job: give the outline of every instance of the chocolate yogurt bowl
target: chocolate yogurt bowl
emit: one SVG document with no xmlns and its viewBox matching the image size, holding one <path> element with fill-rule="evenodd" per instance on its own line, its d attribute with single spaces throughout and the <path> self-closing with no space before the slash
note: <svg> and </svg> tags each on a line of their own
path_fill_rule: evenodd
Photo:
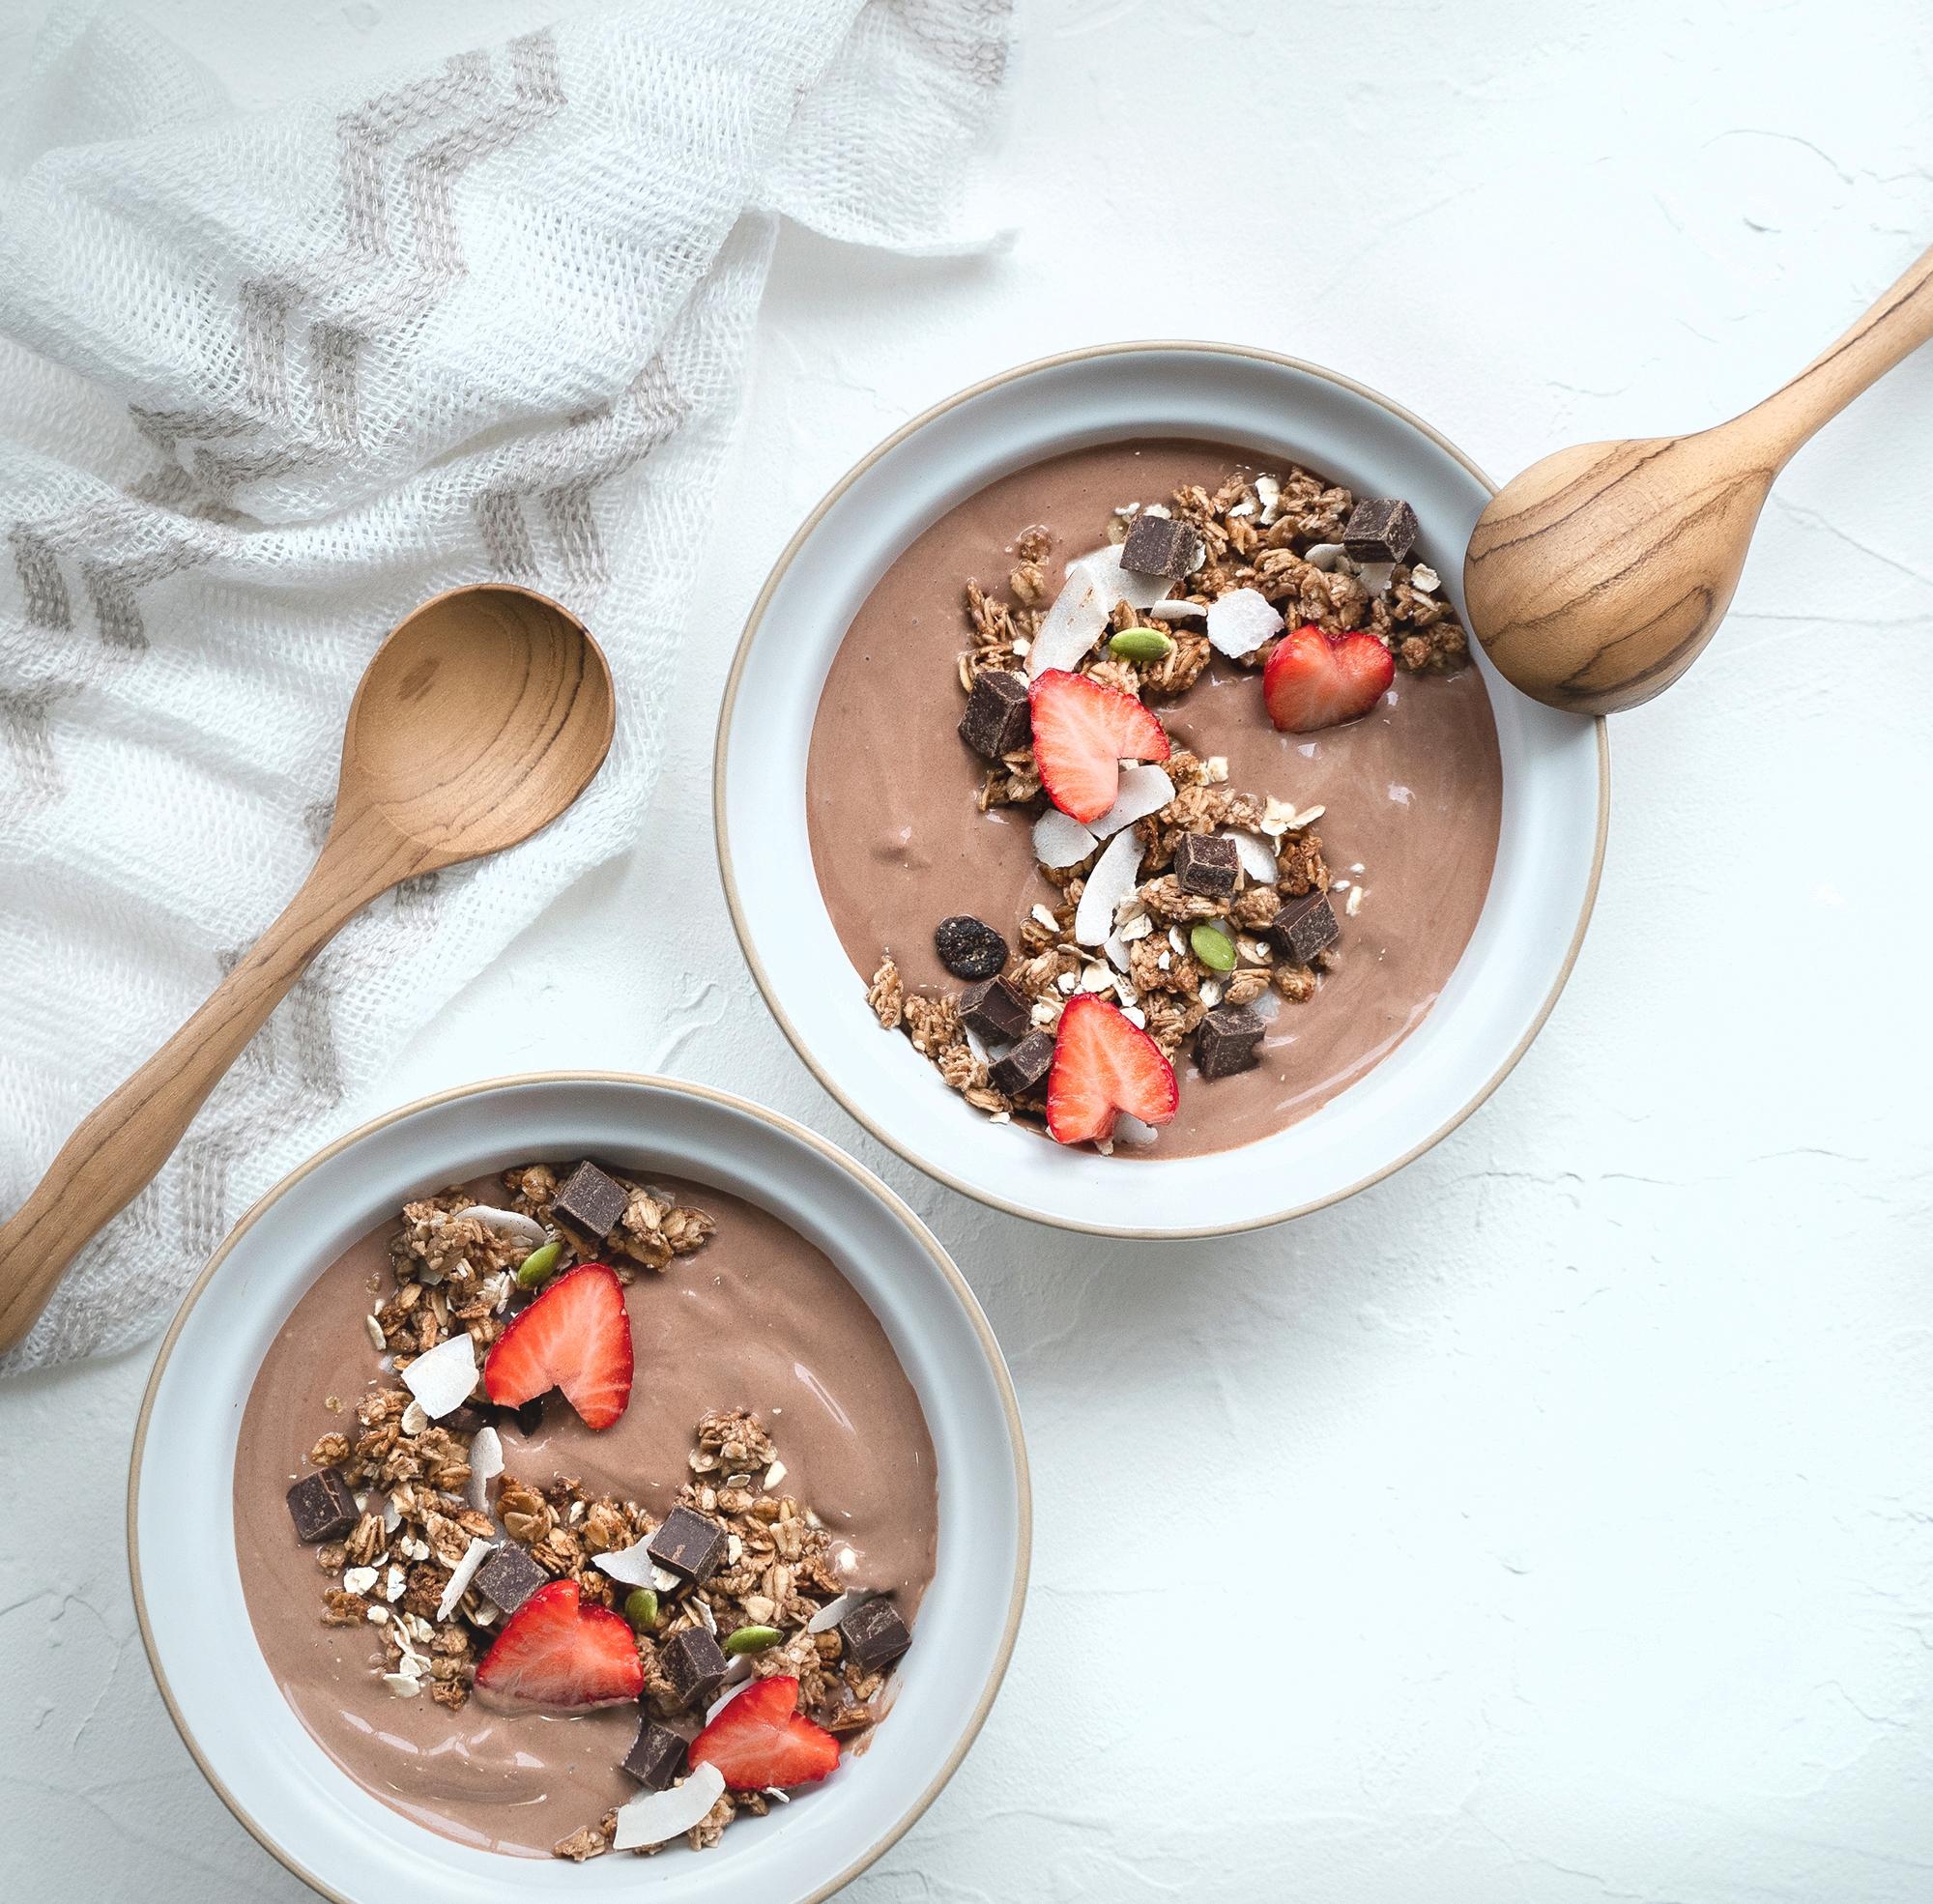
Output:
<svg viewBox="0 0 1933 1904">
<path fill-rule="evenodd" d="M 1241 346 L 1165 342 L 1099 347 L 1022 366 L 951 397 L 888 439 L 833 487 L 782 556 L 752 613 L 724 694 L 713 800 L 723 879 L 740 941 L 769 1007 L 820 1082 L 871 1132 L 939 1181 L 1012 1213 L 1092 1233 L 1169 1237 L 1241 1230 L 1306 1213 L 1370 1184 L 1440 1140 L 1491 1092 L 1535 1037 L 1567 979 L 1594 902 L 1609 809 L 1604 724 L 1539 707 L 1507 686 L 1461 633 L 1461 552 L 1494 484 L 1446 439 L 1384 396 L 1322 367 Z M 1076 1086 L 1107 1079 L 1099 1122 L 1049 1126 L 1071 1023 L 1082 1028 L 1066 1067 Z M 1090 885 L 1116 910 L 1093 930 L 1077 904 Z"/>
<path fill-rule="evenodd" d="M 321 1894 L 355 1904 L 648 1895 L 676 1900 L 823 1898 L 868 1865 L 920 1816 L 969 1748 L 1005 1673 L 1024 1601 L 1031 1525 L 1025 1449 L 1006 1368 L 970 1290 L 929 1231 L 879 1180 L 797 1124 L 726 1094 L 660 1078 L 570 1072 L 479 1083 L 401 1109 L 338 1140 L 274 1189 L 237 1225 L 182 1304 L 150 1377 L 131 1460 L 128 1525 L 134 1599 L 150 1661 L 180 1733 L 216 1792 L 262 1845 Z M 560 1386 L 513 1407 L 498 1378 L 590 1289 L 617 1304 L 628 1401 L 587 1387 L 583 1357 L 551 1348 Z M 726 1782 L 734 1789 L 703 1832 L 629 1857 L 622 1819 Z M 434 1365 L 476 1344 L 489 1345 L 466 1399 L 435 1394 Z M 799 1715 L 760 1731 L 738 1701 L 785 1687 Z M 574 1704 L 612 1650 L 633 1682 Z M 663 1602 L 634 1636 L 639 1581 Z M 434 1676 L 448 1652 L 466 1663 L 456 1691 Z M 743 1785 L 745 1751 L 779 1789 Z M 562 1262 L 531 1247 L 535 1227 L 563 1245 Z"/>
</svg>

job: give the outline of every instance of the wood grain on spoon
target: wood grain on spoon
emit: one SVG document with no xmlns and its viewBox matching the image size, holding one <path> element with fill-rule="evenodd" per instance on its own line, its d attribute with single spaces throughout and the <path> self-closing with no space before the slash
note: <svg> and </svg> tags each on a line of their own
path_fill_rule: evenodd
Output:
<svg viewBox="0 0 1933 1904">
<path fill-rule="evenodd" d="M 1674 682 L 1703 649 L 1729 605 L 1765 497 L 1787 460 L 1818 428 L 1933 333 L 1933 251 L 1929 251 L 1845 334 L 1773 396 L 1725 424 L 1693 435 L 1586 445 L 1543 459 L 1504 487 L 1480 516 L 1465 559 L 1464 587 L 1470 625 L 1500 671 L 1522 691 L 1553 707 L 1599 715 L 1639 705 Z"/>
<path fill-rule="evenodd" d="M 266 934 L 175 1035 L 76 1128 L 22 1208 L 0 1228 L 0 1349 L 23 1340 L 72 1259 L 158 1172 L 216 1082 L 328 940 L 356 911 L 403 880 L 502 850 L 539 830 L 574 801 L 603 764 L 614 732 L 615 697 L 605 658 L 584 627 L 561 606 L 527 590 L 483 584 L 436 596 L 400 623 L 370 661 L 349 710 L 332 828 L 307 880 Z"/>
</svg>

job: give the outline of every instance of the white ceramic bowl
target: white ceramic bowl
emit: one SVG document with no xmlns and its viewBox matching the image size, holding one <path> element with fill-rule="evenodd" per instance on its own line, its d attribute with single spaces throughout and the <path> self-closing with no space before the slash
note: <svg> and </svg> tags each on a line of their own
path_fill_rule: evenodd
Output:
<svg viewBox="0 0 1933 1904">
<path fill-rule="evenodd" d="M 1498 728 L 1504 776 L 1502 831 L 1491 887 L 1474 937 L 1434 1009 L 1395 1053 L 1314 1114 L 1268 1140 L 1224 1154 L 1125 1164 L 969 1114 L 905 1040 L 880 1033 L 819 894 L 802 796 L 812 722 L 831 659 L 878 576 L 936 517 L 995 478 L 1046 456 L 1097 442 L 1170 434 L 1234 442 L 1299 461 L 1363 493 L 1406 497 L 1421 518 L 1424 552 L 1461 609 L 1460 571 L 1470 531 L 1495 486 L 1446 440 L 1384 397 L 1330 371 L 1268 353 L 1210 344 L 1162 343 L 1103 347 L 1028 364 L 963 392 L 907 425 L 850 472 L 816 509 L 780 560 L 752 613 L 726 691 L 715 760 L 715 817 L 723 879 L 741 943 L 768 1004 L 804 1060 L 851 1115 L 928 1174 L 991 1205 L 1070 1228 L 1123 1235 L 1188 1236 L 1253 1227 L 1307 1212 L 1362 1188 L 1427 1149 L 1470 1112 L 1506 1075 L 1547 1016 L 1574 959 L 1596 892 L 1608 810 L 1608 754 L 1601 722 L 1553 711 L 1518 695 L 1480 660 Z"/>
<path fill-rule="evenodd" d="M 321 1893 L 352 1904 L 526 1904 L 533 1899 L 648 1898 L 673 1904 L 799 1904 L 827 1895 L 888 1848 L 937 1795 L 975 1737 L 1007 1665 L 1023 1604 L 1031 1526 L 1021 1425 L 1003 1360 L 968 1286 L 920 1221 L 873 1176 L 801 1127 L 736 1098 L 668 1080 L 603 1074 L 556 1074 L 470 1086 L 398 1111 L 343 1139 L 282 1182 L 245 1217 L 191 1289 L 165 1339 L 149 1386 L 131 1461 L 129 1536 L 134 1593 L 150 1661 L 183 1738 L 222 1799 L 265 1847 Z M 828 1255 L 874 1309 L 917 1393 L 936 1445 L 939 1515 L 937 1571 L 890 1709 L 872 1745 L 806 1802 L 740 1825 L 704 1855 L 678 1848 L 649 1860 L 613 1855 L 584 1865 L 516 1859 L 467 1847 L 428 1832 L 350 1782 L 311 1740 L 281 1695 L 253 1641 L 236 1560 L 230 1497 L 237 1438 L 246 1394 L 269 1342 L 318 1271 L 408 1197 L 534 1156 L 591 1154 L 712 1184 L 772 1211 Z"/>
</svg>

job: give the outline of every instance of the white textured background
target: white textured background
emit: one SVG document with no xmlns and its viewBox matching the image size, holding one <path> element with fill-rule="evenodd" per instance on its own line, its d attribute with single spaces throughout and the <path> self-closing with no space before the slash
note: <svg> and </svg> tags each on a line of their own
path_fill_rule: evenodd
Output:
<svg viewBox="0 0 1933 1904">
<path fill-rule="evenodd" d="M 1686 686 L 1614 727 L 1615 821 L 1596 926 L 1550 1027 L 1489 1107 L 1400 1177 L 1290 1229 L 1177 1249 L 1062 1240 L 930 1188 L 834 1112 L 766 1019 L 744 974 L 718 892 L 704 783 L 716 698 L 743 613 L 795 521 L 850 461 L 919 407 L 1013 361 L 1098 339 L 1179 333 L 1255 341 L 1342 367 L 1409 403 L 1500 476 L 1565 441 L 1691 428 L 1752 401 L 1804 361 L 1933 239 L 1933 62 L 1919 0 L 1273 3 L 1253 0 L 1034 0 L 995 192 L 1015 244 L 991 261 L 894 262 L 790 235 L 781 245 L 732 504 L 707 557 L 667 777 L 636 858 L 590 878 L 400 1060 L 382 1104 L 496 1072 L 559 1064 L 665 1069 L 744 1091 L 807 1119 L 882 1170 L 955 1250 L 1005 1341 L 1029 1425 L 1039 1505 L 1033 1598 L 1011 1678 L 979 1747 L 926 1821 L 851 1893 L 867 1904 L 1285 1897 L 1326 1904 L 1861 1904 L 1933 1899 L 1933 1111 L 1925 803 L 1933 761 L 1933 351 L 1847 416 L 1780 483 L 1727 630 Z M 145 1352 L 0 1391 L 0 1895 L 245 1904 L 307 1895 L 231 1822 L 176 1741 L 147 1674 L 127 1588 L 119 1516 Z M 541 22 L 559 0 L 136 0 L 251 102 Z M 0 72 L 21 57 L 42 0 L 0 0 Z"/>
</svg>

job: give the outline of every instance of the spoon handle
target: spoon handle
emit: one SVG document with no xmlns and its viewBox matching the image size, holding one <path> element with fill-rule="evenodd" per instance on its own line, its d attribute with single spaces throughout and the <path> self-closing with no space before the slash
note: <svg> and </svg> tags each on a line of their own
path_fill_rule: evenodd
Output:
<svg viewBox="0 0 1933 1904">
<path fill-rule="evenodd" d="M 1759 437 L 1777 470 L 1812 434 L 1919 346 L 1933 338 L 1933 249 L 1928 250 L 1838 339 L 1780 389 L 1737 419 L 1737 426 Z"/>
<path fill-rule="evenodd" d="M 0 1351 L 14 1347 L 26 1337 L 70 1263 L 99 1230 L 150 1182 L 172 1152 L 210 1092 L 336 929 L 396 876 L 371 880 L 369 846 L 361 829 L 338 828 L 295 898 L 186 1024 L 77 1126 L 23 1206 L 0 1228 Z"/>
</svg>

